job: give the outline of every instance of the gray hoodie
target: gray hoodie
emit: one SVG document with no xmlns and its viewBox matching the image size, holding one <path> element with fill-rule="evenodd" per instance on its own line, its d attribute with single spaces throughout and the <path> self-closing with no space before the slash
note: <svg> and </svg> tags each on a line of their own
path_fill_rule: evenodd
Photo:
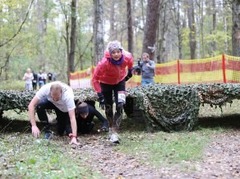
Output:
<svg viewBox="0 0 240 179">
<path fill-rule="evenodd" d="M 141 68 L 142 72 L 142 78 L 147 79 L 153 79 L 153 78 L 155 74 L 155 62 L 151 60 L 147 60 L 149 61 L 144 61 L 140 63 Z M 147 62 L 149 65 L 150 66 L 147 66 Z"/>
</svg>

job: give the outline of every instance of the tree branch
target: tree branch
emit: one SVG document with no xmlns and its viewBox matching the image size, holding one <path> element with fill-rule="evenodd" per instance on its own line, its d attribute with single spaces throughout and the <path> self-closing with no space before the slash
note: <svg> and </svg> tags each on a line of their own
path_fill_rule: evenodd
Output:
<svg viewBox="0 0 240 179">
<path fill-rule="evenodd" d="M 0 47 L 1 47 L 8 44 L 9 43 L 19 34 L 21 30 L 27 19 L 29 12 L 34 1 L 35 0 L 32 0 L 30 4 L 24 19 L 18 29 L 16 33 L 10 38 L 6 41 L 1 44 L 0 43 Z"/>
</svg>

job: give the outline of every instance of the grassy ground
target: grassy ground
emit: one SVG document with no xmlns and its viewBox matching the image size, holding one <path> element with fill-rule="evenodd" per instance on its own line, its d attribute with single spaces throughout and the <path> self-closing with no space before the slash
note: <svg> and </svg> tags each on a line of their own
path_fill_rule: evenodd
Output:
<svg viewBox="0 0 240 179">
<path fill-rule="evenodd" d="M 0 89 L 9 90 L 24 90 L 25 86 L 25 82 L 23 81 L 18 81 L 20 80 L 13 81 L 10 80 L 6 81 L 1 81 L 0 85 Z"/>
<path fill-rule="evenodd" d="M 31 136 L 27 113 L 18 114 L 13 111 L 4 112 L 4 118 L 0 124 L 0 178 L 87 178 L 104 178 L 100 172 L 88 166 L 88 156 L 84 153 L 76 154 L 76 148 L 68 145 L 69 139 L 66 137 L 61 138 L 57 137 L 50 141 L 43 139 L 43 135 L 40 139 L 35 139 Z M 135 157 L 140 158 L 141 162 L 156 166 L 167 165 L 171 165 L 185 161 L 193 161 L 200 160 L 203 154 L 204 149 L 211 141 L 213 136 L 226 130 L 232 129 L 239 126 L 239 103 L 236 99 L 232 105 L 228 105 L 222 108 L 222 110 L 213 108 L 207 105 L 201 108 L 199 114 L 199 127 L 195 130 L 191 132 L 165 133 L 166 132 L 147 133 L 141 123 L 134 122 L 129 119 L 124 119 L 123 124 L 124 127 L 121 133 L 121 145 L 116 146 L 113 150 Z M 101 138 L 106 134 L 96 134 Z M 91 134 L 87 137 L 91 138 Z"/>
<path fill-rule="evenodd" d="M 74 155 L 74 151 L 68 143 L 69 142 L 68 138 L 57 138 L 49 142 L 41 138 L 36 140 L 31 136 L 26 113 L 17 114 L 12 111 L 4 112 L 4 117 L 8 117 L 2 125 L 0 129 L 0 177 L 23 178 L 104 178 L 98 171 L 94 171 L 94 169 L 87 167 L 86 160 L 83 155 L 79 156 Z M 191 132 L 166 133 L 164 132 L 148 133 L 144 130 L 142 125 L 132 122 L 124 123 L 130 119 L 125 119 L 123 125 L 127 126 L 121 133 L 121 145 L 115 147 L 114 150 L 132 156 L 140 158 L 142 163 L 148 163 L 155 166 L 170 165 L 187 161 L 200 160 L 204 149 L 211 140 L 211 136 L 228 129 L 228 127 L 234 127 L 235 124 L 225 125 L 222 123 L 217 123 L 214 118 L 217 117 L 218 122 L 221 121 L 221 116 L 230 114 L 224 114 L 216 110 L 210 115 L 210 109 L 206 106 L 200 109 L 201 120 L 199 128 Z M 232 105 L 232 109 L 224 109 L 224 111 L 232 110 L 237 108 L 238 103 Z M 209 120 L 212 120 L 214 125 L 208 125 Z"/>
</svg>

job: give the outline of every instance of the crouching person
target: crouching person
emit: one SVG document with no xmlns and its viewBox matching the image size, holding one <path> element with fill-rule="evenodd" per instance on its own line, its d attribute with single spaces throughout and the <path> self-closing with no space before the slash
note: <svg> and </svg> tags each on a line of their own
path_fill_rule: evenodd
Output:
<svg viewBox="0 0 240 179">
<path fill-rule="evenodd" d="M 78 133 L 85 134 L 87 134 L 91 132 L 94 126 L 93 118 L 96 116 L 98 118 L 101 123 L 101 127 L 99 130 L 104 132 L 108 132 L 109 130 L 109 125 L 107 119 L 103 117 L 103 115 L 96 109 L 94 105 L 89 104 L 85 102 L 80 102 L 77 104 L 76 111 L 76 116 Z"/>
<path fill-rule="evenodd" d="M 71 139 L 70 144 L 74 144 L 78 145 L 77 138 L 77 127 L 75 114 L 75 110 L 76 106 L 74 100 L 74 94 L 72 89 L 68 85 L 58 81 L 52 82 L 45 85 L 40 88 L 35 95 L 28 106 L 28 113 L 30 120 L 31 125 L 32 133 L 34 137 L 40 137 L 40 131 L 36 124 L 35 113 L 35 109 L 39 119 L 44 125 L 45 137 L 47 140 L 51 134 L 48 117 L 47 116 L 46 109 L 52 109 L 56 112 L 57 120 L 58 131 L 59 135 L 63 135 L 66 129 L 66 125 L 70 122 L 71 128 L 67 132 Z"/>
</svg>

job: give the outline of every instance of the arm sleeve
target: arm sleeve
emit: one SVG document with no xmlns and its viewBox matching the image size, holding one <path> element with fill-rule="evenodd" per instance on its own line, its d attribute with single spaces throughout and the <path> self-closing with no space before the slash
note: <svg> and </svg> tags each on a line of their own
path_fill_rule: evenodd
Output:
<svg viewBox="0 0 240 179">
<path fill-rule="evenodd" d="M 97 66 L 94 70 L 94 72 L 92 80 L 92 84 L 94 89 L 97 93 L 101 93 L 101 89 L 99 79 L 99 74 L 101 74 L 101 71 L 99 66 Z"/>
<path fill-rule="evenodd" d="M 154 69 L 155 69 L 155 62 L 153 61 L 151 61 L 149 68 Z"/>
<path fill-rule="evenodd" d="M 106 120 L 101 113 L 94 108 L 92 107 L 93 112 L 96 117 L 102 122 L 104 122 Z"/>
</svg>

